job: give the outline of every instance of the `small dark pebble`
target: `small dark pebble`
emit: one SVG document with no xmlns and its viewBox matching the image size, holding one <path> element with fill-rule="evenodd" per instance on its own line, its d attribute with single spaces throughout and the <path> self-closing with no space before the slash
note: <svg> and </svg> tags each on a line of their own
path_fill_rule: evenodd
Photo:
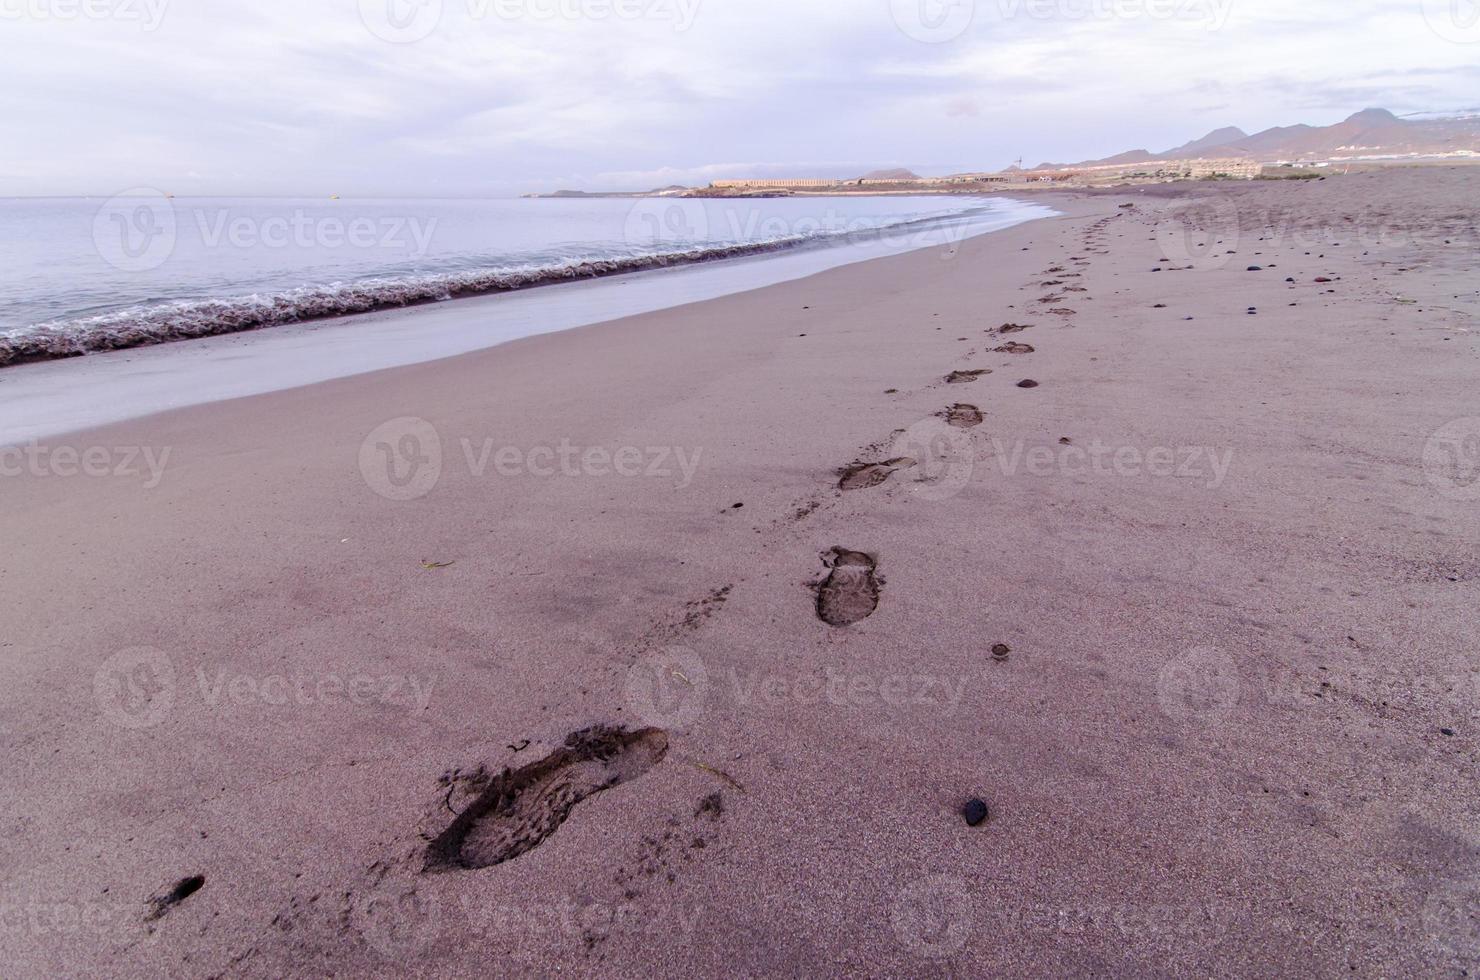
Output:
<svg viewBox="0 0 1480 980">
<path fill-rule="evenodd" d="M 1011 649 L 1007 644 L 999 643 L 993 646 L 991 652 L 993 657 L 998 660 L 1005 660 L 1011 654 Z"/>
<path fill-rule="evenodd" d="M 974 797 L 966 803 L 963 809 L 963 816 L 969 827 L 978 827 L 987 820 L 989 813 L 987 803 Z"/>
<path fill-rule="evenodd" d="M 1030 379 L 1021 380 L 1016 387 L 1028 389 L 1039 387 L 1039 383 Z"/>
<path fill-rule="evenodd" d="M 1452 737 L 1456 734 L 1454 730 L 1446 727 L 1440 729 L 1441 734 L 1447 737 Z"/>
<path fill-rule="evenodd" d="M 1252 265 L 1248 267 L 1246 271 L 1252 272 L 1259 271 L 1263 271 L 1262 267 L 1257 265 Z"/>
<path fill-rule="evenodd" d="M 745 506 L 743 502 L 735 503 L 732 508 L 736 510 L 741 509 Z"/>
</svg>

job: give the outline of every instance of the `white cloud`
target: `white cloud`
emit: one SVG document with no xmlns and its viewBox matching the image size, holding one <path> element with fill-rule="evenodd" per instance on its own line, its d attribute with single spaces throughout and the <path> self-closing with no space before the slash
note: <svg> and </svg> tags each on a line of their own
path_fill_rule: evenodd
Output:
<svg viewBox="0 0 1480 980">
<path fill-rule="evenodd" d="M 945 43 L 922 43 L 898 26 L 889 0 L 836 0 L 806 5 L 778 0 L 422 0 L 443 7 L 434 32 L 414 43 L 388 43 L 367 28 L 360 0 L 169 0 L 156 27 L 121 15 L 147 0 L 115 0 L 118 18 L 64 19 L 52 0 L 0 0 L 0 109 L 7 127 L 0 149 L 0 193 L 106 193 L 142 183 L 218 193 L 506 193 L 567 180 L 600 185 L 697 180 L 747 167 L 797 173 L 808 167 L 905 164 L 930 171 L 1000 166 L 1014 158 L 1074 158 L 1178 143 L 1216 127 L 1330 122 L 1369 103 L 1404 111 L 1442 110 L 1472 104 L 1474 47 L 1448 41 L 1425 20 L 1421 4 L 1267 0 L 978 0 L 971 27 Z M 372 14 L 378 4 L 410 5 L 417 0 L 364 0 Z"/>
</svg>

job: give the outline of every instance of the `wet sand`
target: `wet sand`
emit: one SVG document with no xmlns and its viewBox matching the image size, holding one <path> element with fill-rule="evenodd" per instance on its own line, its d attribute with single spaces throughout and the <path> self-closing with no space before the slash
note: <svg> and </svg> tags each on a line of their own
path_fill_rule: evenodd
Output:
<svg viewBox="0 0 1480 980">
<path fill-rule="evenodd" d="M 1480 958 L 1477 761 L 1480 420 L 1476 420 L 1476 174 L 1435 167 L 1305 182 L 1210 184 L 1048 199 L 1064 216 L 746 293 L 394 370 L 189 409 L 56 439 L 1 483 L 0 735 L 5 746 L 0 954 L 8 975 L 208 976 L 646 974 L 1459 976 Z M 961 817 L 973 797 L 990 810 L 979 827 Z"/>
</svg>

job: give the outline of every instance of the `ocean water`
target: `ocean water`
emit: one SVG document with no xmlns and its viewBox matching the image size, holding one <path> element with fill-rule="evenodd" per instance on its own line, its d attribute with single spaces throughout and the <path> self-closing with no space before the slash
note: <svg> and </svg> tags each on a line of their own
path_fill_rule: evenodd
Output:
<svg viewBox="0 0 1480 980">
<path fill-rule="evenodd" d="M 925 242 L 1011 211 L 1015 203 L 991 198 L 857 197 L 722 199 L 314 200 L 170 198 L 154 191 L 107 199 L 0 199 L 0 366 L 294 323 L 326 317 L 780 250 L 845 246 L 878 239 L 907 248 L 913 236 Z"/>
<path fill-rule="evenodd" d="M 0 224 L 0 264 L 21 274 L 0 277 L 0 317 L 0 337 L 12 361 L 0 370 L 0 449 L 188 406 L 271 392 L 481 350 L 517 340 L 706 300 L 811 276 L 841 266 L 916 250 L 953 263 L 960 241 L 1058 213 L 1042 203 L 1009 199 L 922 198 L 770 199 L 756 201 L 572 200 L 417 202 L 415 209 L 383 202 L 345 212 L 333 203 L 223 202 L 235 217 L 260 216 L 256 223 L 240 222 L 228 246 L 207 204 L 178 202 L 173 247 L 151 254 L 148 234 L 129 243 L 100 202 L 0 202 L 0 212 L 29 217 Z M 359 226 L 358 245 L 341 244 L 345 216 L 386 221 Z M 149 228 L 150 212 L 133 212 L 123 230 Z M 370 243 L 370 234 L 390 235 L 383 247 Z M 98 225 L 109 230 L 96 245 L 91 236 Z M 357 312 L 363 315 L 323 317 L 321 312 Z M 328 216 L 321 225 L 304 224 L 313 215 Z M 209 219 L 200 233 L 196 208 Z M 180 229 L 181 212 L 196 230 Z M 398 221 L 407 242 L 394 241 Z"/>
</svg>

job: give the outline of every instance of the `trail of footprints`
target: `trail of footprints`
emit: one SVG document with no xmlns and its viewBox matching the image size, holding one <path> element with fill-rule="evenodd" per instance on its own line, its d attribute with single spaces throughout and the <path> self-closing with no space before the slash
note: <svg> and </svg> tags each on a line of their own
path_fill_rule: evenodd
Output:
<svg viewBox="0 0 1480 980">
<path fill-rule="evenodd" d="M 669 749 L 669 733 L 657 728 L 634 730 L 613 726 L 596 726 L 569 734 L 560 748 L 524 766 L 491 773 L 481 767 L 472 772 L 453 771 L 441 777 L 442 807 L 453 815 L 440 832 L 428 838 L 420 859 L 421 873 L 432 874 L 486 869 L 517 859 L 549 839 L 582 801 L 643 776 L 665 758 Z M 876 554 L 837 546 L 822 556 L 823 574 L 814 585 L 816 618 L 834 628 L 847 628 L 865 620 L 877 610 L 885 584 Z M 852 463 L 838 471 L 837 490 L 846 493 L 881 487 L 894 473 L 918 466 L 915 459 L 900 457 Z M 955 402 L 937 414 L 952 428 L 971 429 L 984 424 L 984 413 L 974 404 Z M 1065 283 L 1080 274 L 1055 265 L 1044 272 L 1042 287 L 1084 293 L 1084 288 Z M 950 385 L 971 384 L 992 373 L 990 368 L 951 371 L 943 380 Z M 1108 218 L 1092 224 L 1083 244 L 1093 254 L 1103 247 Z M 1033 345 L 1013 340 L 991 349 L 993 353 L 1017 356 L 1034 353 Z M 1031 324 L 1004 323 L 994 332 L 1001 337 L 1030 329 Z M 821 503 L 813 500 L 792 517 L 801 520 Z M 1056 292 L 1042 298 L 1041 305 L 1058 304 L 1063 296 Z M 1072 317 L 1075 311 L 1055 306 L 1048 313 Z M 1081 268 L 1090 264 L 1084 255 L 1070 257 Z M 684 625 L 697 629 L 702 619 Z M 1035 386 L 1037 382 L 1023 381 L 1019 386 Z"/>
</svg>

